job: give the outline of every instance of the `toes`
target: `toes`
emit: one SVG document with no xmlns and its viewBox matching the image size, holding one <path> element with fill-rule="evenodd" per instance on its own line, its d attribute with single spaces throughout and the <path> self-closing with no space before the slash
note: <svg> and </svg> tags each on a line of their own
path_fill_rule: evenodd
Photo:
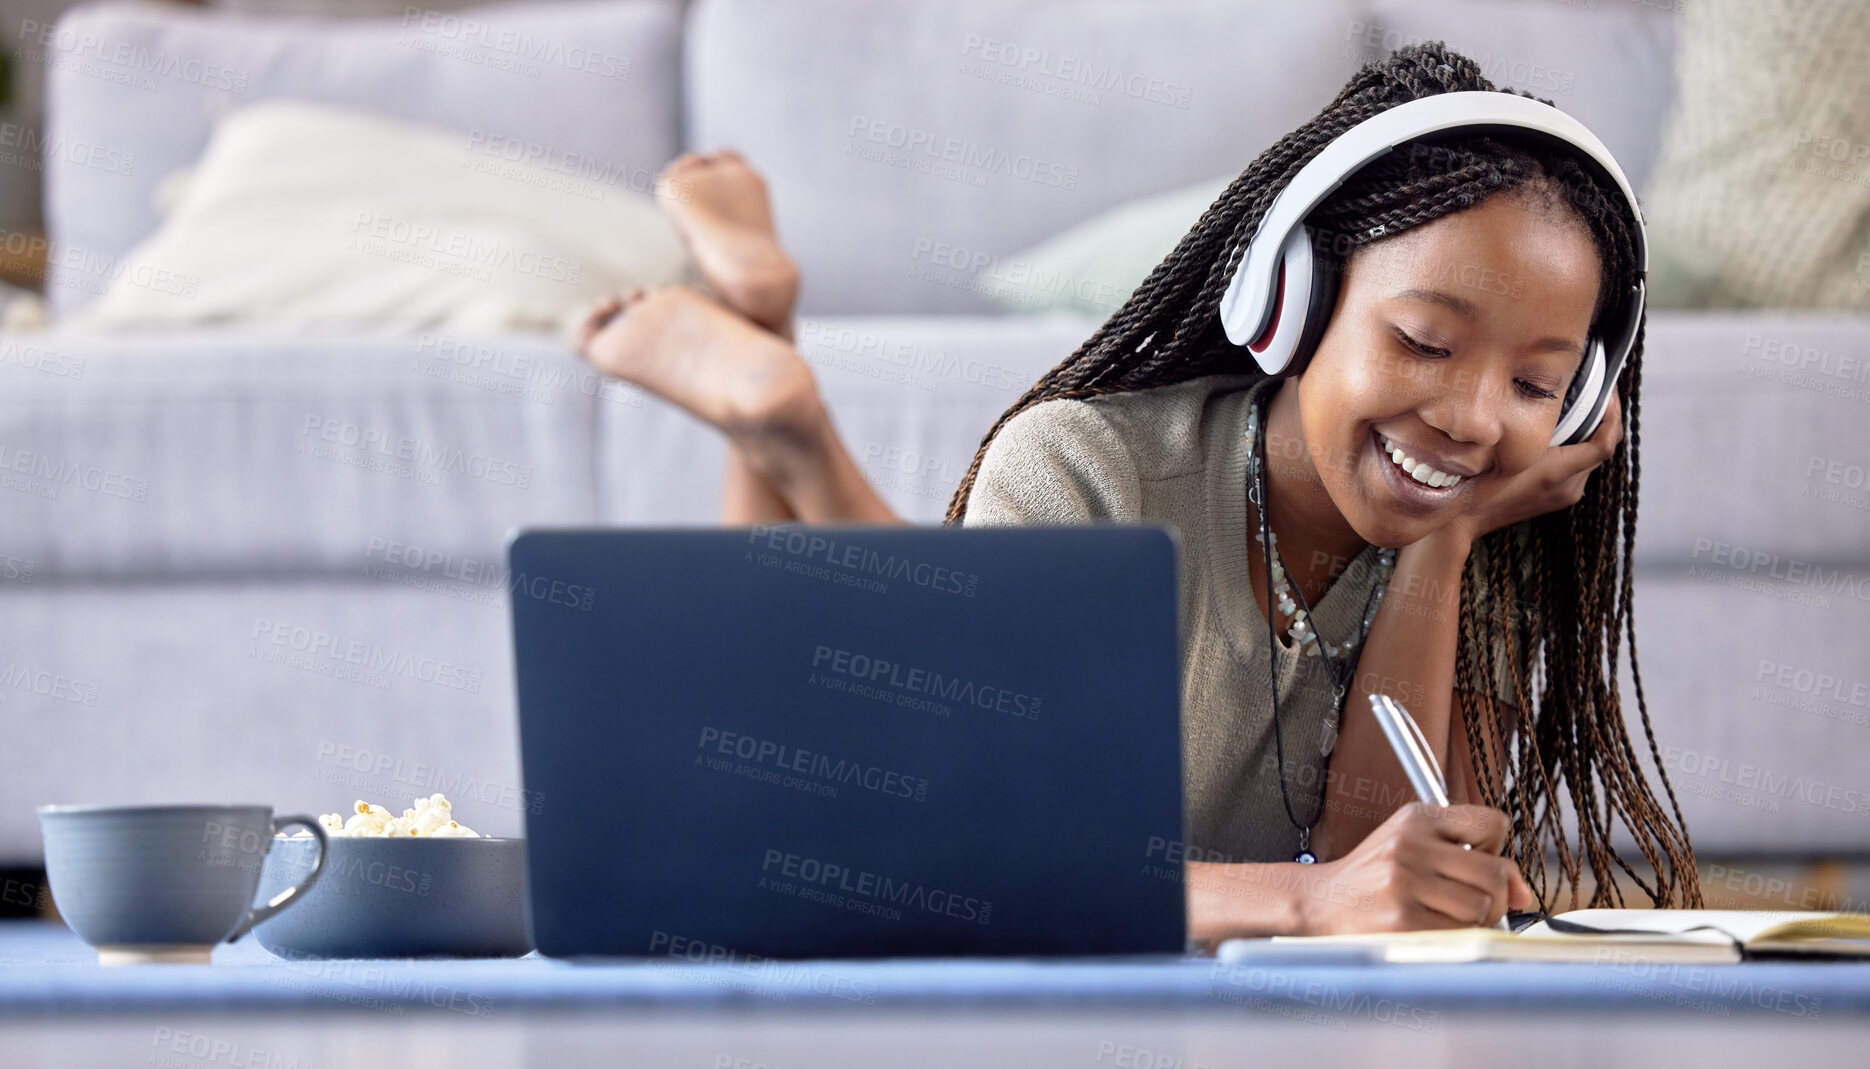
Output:
<svg viewBox="0 0 1870 1069">
<path fill-rule="evenodd" d="M 618 297 L 613 295 L 604 299 L 592 307 L 587 315 L 586 322 L 593 330 L 599 329 L 616 315 L 622 309 L 624 302 Z"/>
<path fill-rule="evenodd" d="M 596 332 L 600 321 L 598 312 L 594 309 L 586 314 L 584 318 L 573 326 L 567 335 L 566 340 L 573 349 L 581 352 L 585 351 Z"/>
<path fill-rule="evenodd" d="M 621 301 L 617 296 L 613 295 L 601 299 L 593 304 L 587 311 L 582 324 L 587 328 L 594 329 L 596 325 L 612 317 L 621 306 Z"/>
<path fill-rule="evenodd" d="M 682 178 L 707 166 L 709 162 L 706 156 L 700 153 L 690 152 L 677 157 L 666 166 L 656 180 L 655 191 L 657 195 L 666 199 L 685 199 L 684 192 L 676 188 L 676 183 Z"/>
<path fill-rule="evenodd" d="M 664 177 L 672 176 L 707 162 L 707 155 L 699 152 L 690 151 L 682 154 L 666 165 L 662 173 Z"/>
<path fill-rule="evenodd" d="M 737 168 L 747 173 L 763 184 L 763 178 L 744 156 L 734 149 L 726 149 L 719 153 L 718 164 Z"/>
<path fill-rule="evenodd" d="M 618 313 L 624 309 L 627 299 L 612 295 L 600 299 L 591 306 L 583 319 L 572 332 L 571 340 L 573 347 L 581 351 L 585 349 L 592 338 L 615 318 Z"/>
<path fill-rule="evenodd" d="M 679 180 L 696 168 L 691 167 L 679 173 L 672 170 L 665 171 L 659 178 L 655 187 L 654 194 L 659 200 L 675 203 L 688 203 L 692 198 L 693 194 L 688 186 Z"/>
</svg>

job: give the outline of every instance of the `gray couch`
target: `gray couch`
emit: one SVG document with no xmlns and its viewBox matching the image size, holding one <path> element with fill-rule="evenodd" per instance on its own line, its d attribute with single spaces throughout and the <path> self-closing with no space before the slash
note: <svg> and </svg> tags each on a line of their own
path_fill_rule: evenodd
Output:
<svg viewBox="0 0 1870 1069">
<path fill-rule="evenodd" d="M 1328 101 L 1359 63 L 1409 40 L 1444 37 L 1500 80 L 1552 98 L 1597 130 L 1643 188 L 1669 104 L 1675 17 L 1665 4 L 1351 0 L 1276 5 L 1217 0 L 947 0 L 936 2 L 621 0 L 355 22 L 298 22 L 113 4 L 74 10 L 60 28 L 174 64 L 130 78 L 99 61 L 53 65 L 48 140 L 95 145 L 115 155 L 50 153 L 44 167 L 49 228 L 61 248 L 50 293 L 60 311 L 95 298 L 121 255 L 157 224 L 151 197 L 162 176 L 194 159 L 219 111 L 274 96 L 347 103 L 578 156 L 639 190 L 683 146 L 737 145 L 769 176 L 782 235 L 806 274 L 799 338 L 852 450 L 895 508 L 934 523 L 989 423 L 1096 325 L 1082 317 L 1000 315 L 977 291 L 995 261 L 1124 200 L 1233 172 Z M 499 546 L 517 524 L 712 524 L 724 450 L 719 438 L 639 390 L 601 383 L 551 338 L 358 331 L 292 334 L 235 326 L 158 335 L 0 335 L 0 660 L 0 863 L 31 863 L 40 854 L 33 805 L 49 802 L 264 799 L 289 812 L 447 791 L 464 820 L 487 833 L 517 833 L 523 815 Z M 1842 363 L 1870 349 L 1870 321 L 1844 315 L 1655 313 L 1647 331 L 1636 608 L 1645 696 L 1695 840 L 1704 853 L 1856 854 L 1870 833 L 1870 519 L 1862 473 L 1870 445 L 1870 384 Z M 623 63 L 626 78 L 600 78 L 569 58 L 573 46 Z"/>
</svg>

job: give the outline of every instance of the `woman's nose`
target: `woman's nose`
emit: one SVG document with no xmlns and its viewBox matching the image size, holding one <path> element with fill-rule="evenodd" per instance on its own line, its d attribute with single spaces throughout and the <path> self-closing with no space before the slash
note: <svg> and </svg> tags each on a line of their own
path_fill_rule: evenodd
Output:
<svg viewBox="0 0 1870 1069">
<path fill-rule="evenodd" d="M 1482 373 L 1452 376 L 1452 381 L 1440 384 L 1435 394 L 1421 412 L 1424 421 L 1458 443 L 1492 447 L 1498 442 L 1503 432 L 1503 410 L 1511 385 L 1511 376 Z"/>
</svg>

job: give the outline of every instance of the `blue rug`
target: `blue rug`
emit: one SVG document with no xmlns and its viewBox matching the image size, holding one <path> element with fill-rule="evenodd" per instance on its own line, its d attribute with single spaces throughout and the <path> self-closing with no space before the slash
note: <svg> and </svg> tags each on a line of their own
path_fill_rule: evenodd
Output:
<svg viewBox="0 0 1870 1069">
<path fill-rule="evenodd" d="M 474 1016 L 519 1010 L 606 1007 L 712 1008 L 726 1006 L 1085 1007 L 1246 1009 L 1325 1019 L 1375 1020 L 1401 1024 L 1461 1008 L 1616 1009 L 1640 1013 L 1767 1014 L 1809 1019 L 1870 1014 L 1870 964 L 1766 962 L 1711 966 L 1492 963 L 1437 966 L 1229 966 L 1207 959 L 969 959 L 728 962 L 706 965 L 659 959 L 576 965 L 536 957 L 494 961 L 375 960 L 291 961 L 275 958 L 251 940 L 216 949 L 212 967 L 175 965 L 101 969 L 92 951 L 63 927 L 30 921 L 0 922 L 0 1014 L 305 1008 L 454 1011 Z"/>
</svg>

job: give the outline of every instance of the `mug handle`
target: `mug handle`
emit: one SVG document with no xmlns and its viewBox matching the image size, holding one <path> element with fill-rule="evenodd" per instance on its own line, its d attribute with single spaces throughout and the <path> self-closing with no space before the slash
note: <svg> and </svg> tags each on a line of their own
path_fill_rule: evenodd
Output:
<svg viewBox="0 0 1870 1069">
<path fill-rule="evenodd" d="M 311 816 L 297 815 L 277 817 L 273 823 L 275 834 L 280 828 L 296 825 L 304 827 L 311 831 L 318 844 L 317 855 L 311 869 L 301 881 L 276 895 L 265 904 L 251 909 L 240 925 L 226 941 L 231 944 L 238 941 L 255 926 L 276 914 L 308 891 L 321 875 L 328 854 L 328 835 L 321 825 Z"/>
</svg>

